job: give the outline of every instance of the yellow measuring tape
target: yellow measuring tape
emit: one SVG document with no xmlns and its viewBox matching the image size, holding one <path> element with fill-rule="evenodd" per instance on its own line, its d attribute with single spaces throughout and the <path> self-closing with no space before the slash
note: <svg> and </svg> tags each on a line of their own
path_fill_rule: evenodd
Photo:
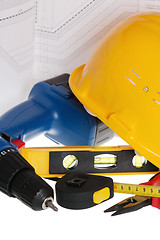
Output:
<svg viewBox="0 0 160 240">
<path fill-rule="evenodd" d="M 160 187 L 158 186 L 141 185 L 131 184 L 122 183 L 118 183 L 114 182 L 114 192 L 121 193 L 131 194 L 143 196 L 154 197 L 160 197 Z"/>
</svg>

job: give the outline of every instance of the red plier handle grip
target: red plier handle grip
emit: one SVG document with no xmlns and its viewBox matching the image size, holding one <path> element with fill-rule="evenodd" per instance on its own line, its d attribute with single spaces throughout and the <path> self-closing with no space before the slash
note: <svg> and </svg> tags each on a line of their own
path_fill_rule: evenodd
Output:
<svg viewBox="0 0 160 240">
<path fill-rule="evenodd" d="M 158 173 L 151 178 L 148 182 L 142 183 L 139 185 L 143 185 L 156 186 L 160 186 L 160 172 Z M 152 206 L 157 208 L 160 209 L 160 198 L 156 197 L 152 197 L 152 204 L 151 204 Z"/>
</svg>

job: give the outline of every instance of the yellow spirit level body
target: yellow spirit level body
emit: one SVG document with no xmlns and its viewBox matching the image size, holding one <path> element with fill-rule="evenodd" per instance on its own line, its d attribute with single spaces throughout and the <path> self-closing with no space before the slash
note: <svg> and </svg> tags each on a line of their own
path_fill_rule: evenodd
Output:
<svg viewBox="0 0 160 240">
<path fill-rule="evenodd" d="M 75 170 L 79 172 L 95 174 L 101 175 L 118 174 L 153 174 L 158 172 L 160 169 L 148 161 L 144 163 L 140 161 L 140 157 L 135 155 L 134 150 L 129 146 L 103 147 L 96 147 L 80 146 L 70 147 L 66 147 L 42 148 L 22 148 L 21 151 L 22 156 L 35 168 L 37 174 L 44 178 L 60 177 L 70 172 L 74 172 Z M 133 165 L 133 160 L 136 156 L 135 165 Z M 143 160 L 142 156 L 141 160 Z"/>
</svg>

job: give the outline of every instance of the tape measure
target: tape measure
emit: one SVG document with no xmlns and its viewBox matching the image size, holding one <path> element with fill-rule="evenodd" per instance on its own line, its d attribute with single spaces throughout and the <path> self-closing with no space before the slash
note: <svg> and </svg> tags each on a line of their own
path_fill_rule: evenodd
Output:
<svg viewBox="0 0 160 240">
<path fill-rule="evenodd" d="M 158 186 L 141 185 L 131 184 L 122 183 L 118 183 L 114 182 L 114 192 L 121 193 L 137 195 L 143 196 L 154 197 L 160 197 L 160 187 Z"/>
<path fill-rule="evenodd" d="M 56 199 L 58 204 L 63 207 L 70 209 L 84 209 L 95 206 L 96 205 L 113 197 L 114 193 L 113 180 L 109 177 L 98 176 L 86 174 L 76 173 L 71 173 L 64 176 L 60 179 L 57 182 L 55 187 L 56 191 Z"/>
<path fill-rule="evenodd" d="M 83 209 L 91 207 L 101 203 L 113 197 L 114 196 L 114 192 L 131 194 L 144 196 L 149 197 L 160 197 L 160 186 L 144 185 L 147 184 L 160 184 L 160 173 L 154 176 L 149 182 L 143 183 L 143 185 L 120 183 L 113 182 L 112 178 L 108 177 L 91 175 L 89 174 L 75 173 L 71 173 L 64 176 L 57 181 L 56 186 L 56 193 L 57 203 L 63 207 L 71 209 Z"/>
</svg>

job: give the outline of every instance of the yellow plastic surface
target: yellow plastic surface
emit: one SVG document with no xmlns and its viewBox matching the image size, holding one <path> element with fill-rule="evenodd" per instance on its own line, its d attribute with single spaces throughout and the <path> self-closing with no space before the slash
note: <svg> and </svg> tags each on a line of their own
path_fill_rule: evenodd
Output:
<svg viewBox="0 0 160 240">
<path fill-rule="evenodd" d="M 106 200 L 110 197 L 110 189 L 107 187 L 106 187 L 102 189 L 95 192 L 94 191 L 93 198 L 93 202 L 96 204 L 98 204 Z"/>
<path fill-rule="evenodd" d="M 73 92 L 80 101 L 86 108 L 100 119 L 122 138 L 140 154 L 158 167 L 160 167 L 160 79 L 160 14 L 155 12 L 132 16 L 116 26 L 104 39 L 86 65 L 81 66 L 71 73 L 69 83 Z"/>
<path fill-rule="evenodd" d="M 120 183 L 114 182 L 114 192 L 121 193 L 137 195 L 142 196 L 155 197 L 159 197 L 160 199 L 160 187 L 158 186 L 141 185 L 131 184 L 124 183 Z"/>
<path fill-rule="evenodd" d="M 133 149 L 129 146 L 125 146 L 107 147 L 90 147 L 86 146 L 80 147 L 75 146 L 71 147 L 62 147 L 46 148 L 48 147 L 40 148 L 21 148 L 21 154 L 35 169 L 36 173 L 42 177 L 59 177 L 64 175 L 62 174 L 50 174 L 49 171 L 49 152 L 58 151 L 62 152 L 65 151 L 88 151 L 92 152 L 111 151 L 115 151 L 129 150 Z"/>
<path fill-rule="evenodd" d="M 41 177 L 48 178 L 57 177 L 61 177 L 65 174 L 50 174 L 49 171 L 49 153 L 52 152 L 57 151 L 61 152 L 72 151 L 82 151 L 99 152 L 97 153 L 104 152 L 112 152 L 126 150 L 134 150 L 129 146 L 124 146 L 104 147 L 92 147 L 84 146 L 76 147 L 78 146 L 73 146 L 71 147 L 63 147 L 45 148 L 47 147 L 41 148 L 42 147 L 36 148 L 21 148 L 20 152 L 23 157 L 33 166 L 37 174 L 41 176 Z M 122 173 L 107 173 L 107 175 L 113 175 L 130 174 L 149 174 L 158 173 L 156 172 L 138 172 L 130 173 L 124 172 L 125 173 L 120 172 Z M 96 173 L 93 175 L 106 175 L 105 173 Z"/>
</svg>

